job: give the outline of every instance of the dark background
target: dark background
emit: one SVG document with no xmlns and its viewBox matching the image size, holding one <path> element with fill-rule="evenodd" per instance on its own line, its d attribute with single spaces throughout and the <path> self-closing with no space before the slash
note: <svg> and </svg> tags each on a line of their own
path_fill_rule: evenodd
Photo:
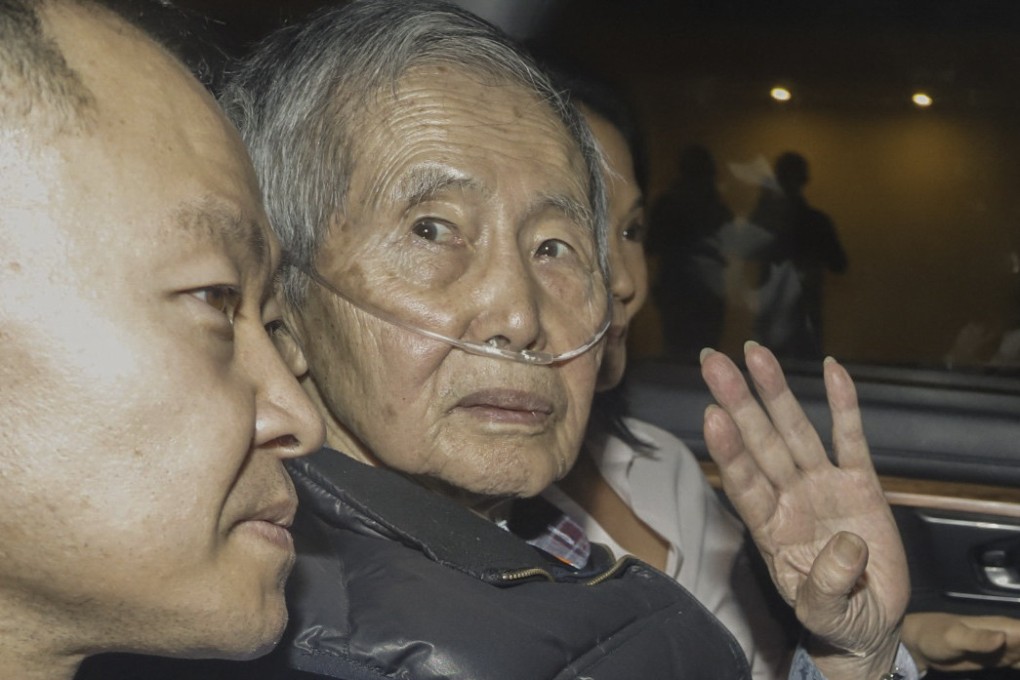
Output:
<svg viewBox="0 0 1020 680">
<path fill-rule="evenodd" d="M 678 149 L 691 141 L 706 144 L 716 155 L 722 196 L 738 216 L 750 212 L 757 190 L 734 180 L 726 166 L 797 150 L 812 164 L 807 199 L 831 215 L 850 258 L 848 274 L 829 277 L 825 301 L 826 351 L 852 362 L 939 367 L 961 329 L 973 321 L 997 331 L 1020 327 L 1020 109 L 1020 2 L 1009 0 L 817 0 L 668 2 L 661 0 L 461 0 L 487 18 L 500 19 L 535 50 L 600 75 L 617 85 L 633 104 L 648 140 L 651 202 L 671 181 Z M 239 55 L 273 27 L 297 20 L 322 4 L 318 1 L 184 0 L 183 4 L 208 15 L 216 49 L 211 62 Z M 730 268 L 730 300 L 721 348 L 735 353 L 749 334 L 753 310 L 746 298 L 754 274 L 738 261 Z M 637 317 L 630 344 L 634 356 L 654 356 L 662 352 L 658 311 L 651 304 Z M 778 106 L 767 94 L 777 83 L 791 88 L 793 101 Z M 921 89 L 936 99 L 931 109 L 919 110 L 908 98 Z"/>
</svg>

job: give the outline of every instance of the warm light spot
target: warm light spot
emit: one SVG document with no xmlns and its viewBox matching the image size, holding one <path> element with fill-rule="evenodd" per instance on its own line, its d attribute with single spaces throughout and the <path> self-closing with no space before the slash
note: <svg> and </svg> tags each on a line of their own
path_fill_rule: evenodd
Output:
<svg viewBox="0 0 1020 680">
<path fill-rule="evenodd" d="M 776 86 L 770 91 L 770 95 L 775 101 L 785 102 L 790 100 L 792 96 L 790 91 L 784 87 Z"/>
<path fill-rule="evenodd" d="M 933 102 L 932 98 L 927 94 L 923 92 L 918 92 L 913 94 L 911 100 L 912 98 L 913 103 L 919 107 L 925 108 L 930 106 Z"/>
</svg>

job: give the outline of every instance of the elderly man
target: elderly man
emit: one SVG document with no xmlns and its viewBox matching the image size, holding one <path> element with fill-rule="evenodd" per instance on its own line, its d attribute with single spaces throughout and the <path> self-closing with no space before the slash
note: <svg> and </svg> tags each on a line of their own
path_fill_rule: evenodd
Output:
<svg viewBox="0 0 1020 680">
<path fill-rule="evenodd" d="M 598 547 L 574 568 L 554 561 L 502 529 L 508 498 L 535 494 L 570 468 L 580 446 L 598 365 L 597 341 L 608 317 L 601 168 L 584 125 L 538 70 L 498 33 L 471 15 L 434 3 L 375 0 L 320 13 L 304 25 L 285 28 L 261 45 L 223 97 L 255 159 L 273 225 L 285 244 L 292 365 L 326 418 L 328 450 L 290 466 L 304 503 L 295 528 L 300 558 L 290 590 L 292 626 L 274 661 L 283 667 L 339 678 L 747 678 L 747 666 L 735 642 L 686 592 L 648 566 L 627 558 L 614 565 Z M 861 440 L 852 436 L 856 415 L 852 386 L 838 366 L 827 367 L 845 468 L 832 466 L 804 434 L 805 424 L 771 356 L 753 351 L 753 368 L 776 426 L 753 401 L 734 366 L 719 354 L 705 357 L 705 372 L 723 408 L 708 413 L 709 438 L 728 482 L 749 489 L 737 499 L 780 584 L 815 637 L 798 659 L 797 673 L 825 672 L 830 679 L 879 677 L 893 666 L 907 586 L 902 549 Z M 867 567 L 867 541 L 877 552 Z M 846 476 L 860 483 L 847 493 Z"/>
<path fill-rule="evenodd" d="M 287 621 L 282 586 L 295 557 L 288 528 L 296 499 L 281 460 L 312 451 L 322 442 L 322 422 L 282 361 L 267 331 L 280 323 L 271 284 L 279 250 L 261 209 L 253 173 L 240 140 L 213 101 L 180 63 L 116 14 L 91 2 L 10 0 L 0 3 L 0 305 L 2 373 L 0 481 L 0 678 L 71 678 L 83 657 L 112 649 L 181 656 L 251 657 L 272 647 Z"/>
<path fill-rule="evenodd" d="M 293 626 L 278 657 L 294 667 L 332 677 L 545 678 L 567 673 L 597 678 L 666 677 L 682 666 L 694 675 L 740 677 L 747 670 L 736 641 L 684 591 L 645 564 L 615 560 L 602 551 L 576 569 L 552 560 L 480 515 L 502 522 L 511 497 L 535 495 L 571 467 L 583 435 L 598 366 L 596 345 L 609 317 L 604 250 L 594 225 L 602 223 L 601 169 L 585 125 L 532 63 L 491 27 L 468 13 L 429 3 L 369 2 L 332 10 L 270 38 L 223 95 L 264 171 L 264 194 L 272 200 L 275 227 L 288 238 L 289 269 L 284 280 L 295 343 L 294 360 L 309 393 L 326 416 L 329 446 L 308 466 L 292 467 L 305 509 L 294 530 L 302 557 L 292 582 Z"/>
</svg>

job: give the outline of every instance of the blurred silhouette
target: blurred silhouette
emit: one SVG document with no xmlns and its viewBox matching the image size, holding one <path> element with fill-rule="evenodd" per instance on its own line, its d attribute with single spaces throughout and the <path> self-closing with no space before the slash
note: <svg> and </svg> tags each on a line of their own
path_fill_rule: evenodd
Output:
<svg viewBox="0 0 1020 680">
<path fill-rule="evenodd" d="M 824 278 L 826 271 L 841 273 L 847 269 L 847 258 L 832 221 L 826 214 L 808 204 L 802 192 L 809 179 L 809 167 L 805 158 L 796 152 L 785 152 L 775 162 L 775 184 L 767 183 L 763 185 L 758 202 L 748 219 L 774 236 L 773 240 L 759 255 L 761 266 L 758 311 L 754 326 L 755 339 L 771 348 L 778 356 L 820 357 L 823 353 L 822 315 Z"/>
<path fill-rule="evenodd" d="M 1001 321 L 994 323 L 984 323 L 977 321 L 969 321 L 956 335 L 953 345 L 944 357 L 944 364 L 947 369 L 965 370 L 985 370 L 997 373 L 1014 373 L 1020 370 L 1020 328 L 1003 328 Z"/>
<path fill-rule="evenodd" d="M 682 149 L 678 158 L 678 176 L 656 203 L 651 213 L 648 252 L 659 260 L 658 276 L 652 290 L 653 298 L 661 311 L 665 349 L 669 355 L 684 359 L 695 359 L 703 347 L 718 345 L 722 333 L 726 307 L 724 272 L 727 263 L 721 248 L 721 228 L 732 220 L 733 214 L 722 200 L 716 185 L 716 167 L 710 152 L 702 145 L 692 144 Z"/>
</svg>

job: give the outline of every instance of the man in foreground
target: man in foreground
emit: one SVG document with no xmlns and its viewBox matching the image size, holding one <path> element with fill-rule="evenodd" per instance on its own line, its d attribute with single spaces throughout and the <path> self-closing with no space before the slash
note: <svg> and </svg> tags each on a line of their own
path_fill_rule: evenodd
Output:
<svg viewBox="0 0 1020 680">
<path fill-rule="evenodd" d="M 0 4 L 0 351 L 0 433 L 0 678 L 71 678 L 83 658 L 112 649 L 179 656 L 250 657 L 269 650 L 286 625 L 282 586 L 295 558 L 289 531 L 296 500 L 281 460 L 306 453 L 321 443 L 321 422 L 277 353 L 269 333 L 280 320 L 271 292 L 279 250 L 260 206 L 253 174 L 240 141 L 213 101 L 179 62 L 116 14 L 91 2 L 6 0 Z"/>
</svg>

